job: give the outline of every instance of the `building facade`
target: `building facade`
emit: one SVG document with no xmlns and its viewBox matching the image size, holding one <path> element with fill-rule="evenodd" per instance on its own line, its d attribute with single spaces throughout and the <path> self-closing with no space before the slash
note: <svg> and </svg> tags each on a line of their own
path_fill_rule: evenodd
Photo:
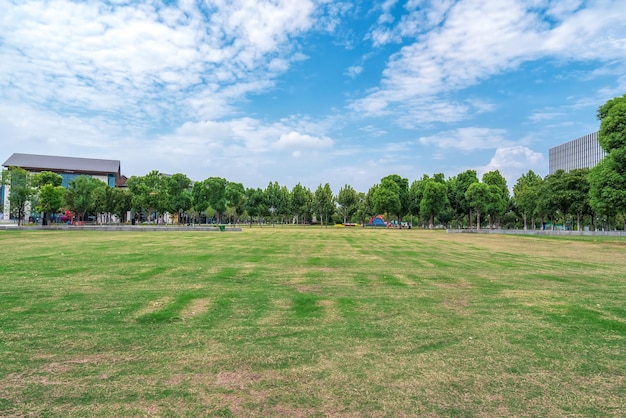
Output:
<svg viewBox="0 0 626 418">
<path fill-rule="evenodd" d="M 112 187 L 121 186 L 124 181 L 124 177 L 120 173 L 121 165 L 119 160 L 111 160 L 40 155 L 15 153 L 8 159 L 4 162 L 3 167 L 9 170 L 14 167 L 19 167 L 33 174 L 45 171 L 49 171 L 61 175 L 63 179 L 62 186 L 67 187 L 72 180 L 81 175 L 85 175 L 99 179 Z M 0 193 L 3 205 L 3 214 L 2 218 L 6 220 L 10 219 L 10 203 L 9 199 L 10 191 L 10 186 L 2 186 Z"/>
<path fill-rule="evenodd" d="M 606 154 L 598 142 L 598 132 L 595 132 L 549 149 L 549 173 L 552 174 L 561 169 L 567 172 L 575 169 L 584 168 L 591 168 L 597 165 L 603 159 Z"/>
</svg>

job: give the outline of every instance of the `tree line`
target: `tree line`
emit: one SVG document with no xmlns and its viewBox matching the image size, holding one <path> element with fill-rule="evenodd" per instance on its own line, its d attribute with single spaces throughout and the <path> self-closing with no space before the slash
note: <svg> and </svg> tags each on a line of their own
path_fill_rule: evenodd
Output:
<svg viewBox="0 0 626 418">
<path fill-rule="evenodd" d="M 166 175 L 157 171 L 127 179 L 127 188 L 114 188 L 95 178 L 79 176 L 70 182 L 67 189 L 61 186 L 62 176 L 51 172 L 31 174 L 20 168 L 3 171 L 3 183 L 11 185 L 9 197 L 12 213 L 19 221 L 25 217 L 27 205 L 44 214 L 43 223 L 48 222 L 62 210 L 71 211 L 78 221 L 85 221 L 89 215 L 98 215 L 107 222 L 165 222 L 193 224 L 198 223 L 294 223 L 298 224 L 365 223 L 373 216 L 382 214 L 397 226 L 407 222 L 429 228 L 441 227 L 474 228 L 540 228 L 558 223 L 580 230 L 585 226 L 608 227 L 607 222 L 626 229 L 626 95 L 610 100 L 598 109 L 597 115 L 600 121 L 599 143 L 607 155 L 594 169 L 560 170 L 543 178 L 530 170 L 518 179 L 511 195 L 506 181 L 498 170 L 487 172 L 479 179 L 475 170 L 469 170 L 446 179 L 442 172 L 410 182 L 397 174 L 387 175 L 366 192 L 358 192 L 346 183 L 335 195 L 327 182 L 313 190 L 298 183 L 291 190 L 277 182 L 270 182 L 266 188 L 246 188 L 241 184 L 215 176 L 193 183 L 185 174 Z"/>
</svg>

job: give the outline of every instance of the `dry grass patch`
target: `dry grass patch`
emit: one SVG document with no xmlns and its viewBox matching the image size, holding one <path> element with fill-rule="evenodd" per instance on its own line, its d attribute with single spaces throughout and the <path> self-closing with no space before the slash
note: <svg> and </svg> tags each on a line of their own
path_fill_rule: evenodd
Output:
<svg viewBox="0 0 626 418">
<path fill-rule="evenodd" d="M 180 317 L 183 319 L 189 319 L 207 312 L 210 306 L 211 300 L 210 298 L 202 298 L 198 299 L 193 299 L 189 305 L 183 309 L 180 313 Z"/>
<path fill-rule="evenodd" d="M 160 311 L 166 306 L 173 302 L 173 298 L 169 296 L 165 296 L 150 302 L 143 307 L 134 314 L 135 319 L 142 316 Z"/>
</svg>

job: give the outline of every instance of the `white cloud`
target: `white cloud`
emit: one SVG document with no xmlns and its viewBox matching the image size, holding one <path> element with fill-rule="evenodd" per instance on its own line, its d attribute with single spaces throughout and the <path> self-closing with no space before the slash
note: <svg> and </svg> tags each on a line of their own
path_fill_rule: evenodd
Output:
<svg viewBox="0 0 626 418">
<path fill-rule="evenodd" d="M 361 66 L 352 66 L 348 67 L 345 73 L 345 74 L 351 78 L 355 78 L 358 75 L 363 71 L 363 67 Z"/>
<path fill-rule="evenodd" d="M 47 107 L 70 108 L 76 113 L 103 112 L 114 114 L 119 118 L 157 120 L 173 115 L 197 117 L 218 116 L 231 112 L 233 104 L 249 93 L 255 93 L 271 87 L 275 76 L 288 70 L 291 62 L 303 59 L 303 55 L 293 45 L 292 38 L 311 29 L 315 7 L 313 0 L 291 1 L 219 0 L 207 5 L 186 1 L 170 6 L 155 2 L 124 2 L 113 4 L 104 1 L 80 2 L 61 0 L 46 2 L 26 1 L 5 4 L 0 21 L 0 100 L 18 101 Z"/>
<path fill-rule="evenodd" d="M 538 112 L 534 113 L 529 116 L 529 120 L 534 123 L 541 123 L 555 119 L 566 115 L 565 113 L 561 112 L 553 112 L 546 111 L 542 112 Z"/>
<path fill-rule="evenodd" d="M 436 135 L 419 138 L 419 142 L 424 145 L 434 145 L 440 148 L 449 149 L 458 149 L 468 151 L 482 149 L 494 149 L 511 143 L 503 138 L 507 131 L 500 129 L 495 129 L 472 127 L 468 127 L 440 133 Z"/>
<path fill-rule="evenodd" d="M 410 12 L 395 29 L 379 26 L 370 34 L 375 43 L 389 42 L 397 36 L 413 38 L 414 42 L 401 48 L 388 62 L 379 87 L 370 91 L 365 97 L 352 102 L 350 106 L 353 110 L 368 115 L 386 115 L 413 100 L 425 100 L 448 92 L 457 91 L 476 84 L 492 76 L 517 68 L 520 64 L 546 57 L 570 60 L 624 61 L 626 55 L 622 43 L 626 36 L 626 10 L 619 1 L 594 2 L 581 10 L 579 1 L 557 2 L 530 2 L 519 0 L 486 1 L 480 0 L 462 0 L 455 2 L 445 2 L 434 8 L 435 2 L 427 3 L 431 6 L 419 9 L 429 11 L 428 17 L 421 11 Z M 440 26 L 428 27 L 440 20 Z"/>
<path fill-rule="evenodd" d="M 511 147 L 506 147 L 498 148 L 488 164 L 484 167 L 478 170 L 479 177 L 486 172 L 498 170 L 507 181 L 507 184 L 510 190 L 520 177 L 529 170 L 533 170 L 536 173 L 540 173 L 547 172 L 547 162 L 543 154 L 534 151 L 524 146 L 515 146 Z"/>
<path fill-rule="evenodd" d="M 310 148 L 314 149 L 331 147 L 333 145 L 333 141 L 329 138 L 319 138 L 293 131 L 288 132 L 290 133 L 282 134 L 279 139 L 274 145 L 274 148 L 279 149 L 289 149 L 296 148 L 300 149 L 305 148 Z"/>
</svg>

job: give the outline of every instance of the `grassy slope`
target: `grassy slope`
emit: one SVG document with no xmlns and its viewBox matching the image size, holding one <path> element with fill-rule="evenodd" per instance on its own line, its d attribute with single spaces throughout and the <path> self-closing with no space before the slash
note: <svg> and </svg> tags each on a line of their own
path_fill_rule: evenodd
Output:
<svg viewBox="0 0 626 418">
<path fill-rule="evenodd" d="M 456 235 L 412 230 L 312 229 L 264 228 L 232 233 L 1 232 L 0 241 L 0 416 L 29 414 L 74 416 L 165 415 L 285 415 L 364 415 L 375 416 L 422 415 L 501 416 L 626 415 L 626 240 L 579 239 L 500 236 Z"/>
</svg>

